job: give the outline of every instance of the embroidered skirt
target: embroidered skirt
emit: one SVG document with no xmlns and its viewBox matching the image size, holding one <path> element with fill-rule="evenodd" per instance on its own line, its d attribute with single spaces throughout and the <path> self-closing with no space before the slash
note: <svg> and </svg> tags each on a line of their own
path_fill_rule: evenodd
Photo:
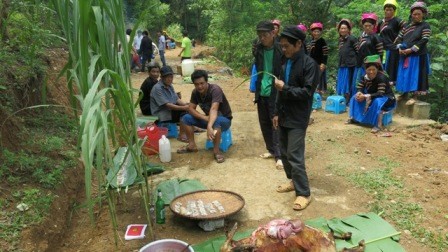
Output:
<svg viewBox="0 0 448 252">
<path fill-rule="evenodd" d="M 354 120 L 360 123 L 374 126 L 378 126 L 378 115 L 383 111 L 389 111 L 395 108 L 396 104 L 395 99 L 391 101 L 388 97 L 378 97 L 373 99 L 369 107 L 365 110 L 366 101 L 360 102 L 356 101 L 354 94 L 350 101 L 350 105 L 349 116 Z"/>
<path fill-rule="evenodd" d="M 428 77 L 430 73 L 429 60 L 429 54 L 404 57 L 406 56 L 401 56 L 399 62 L 397 78 L 396 85 L 396 90 L 403 93 L 408 92 L 421 92 L 425 93 L 429 90 L 429 86 Z"/>
<path fill-rule="evenodd" d="M 355 67 L 340 67 L 338 70 L 337 80 L 336 89 L 337 94 L 342 96 L 346 94 L 353 95 L 351 86 L 353 82 L 353 78 L 355 69 Z"/>
</svg>

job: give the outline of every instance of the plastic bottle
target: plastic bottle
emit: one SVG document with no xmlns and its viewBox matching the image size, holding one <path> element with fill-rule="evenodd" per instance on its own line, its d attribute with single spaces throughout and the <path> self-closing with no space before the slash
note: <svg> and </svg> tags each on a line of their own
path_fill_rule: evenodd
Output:
<svg viewBox="0 0 448 252">
<path fill-rule="evenodd" d="M 159 224 L 164 224 L 165 222 L 165 204 L 162 198 L 162 193 L 160 189 L 158 189 L 158 196 L 156 202 L 156 223 Z"/>
<path fill-rule="evenodd" d="M 161 162 L 170 162 L 171 160 L 171 150 L 169 138 L 168 140 L 165 135 L 161 135 L 163 136 L 159 139 L 159 155 Z"/>
</svg>

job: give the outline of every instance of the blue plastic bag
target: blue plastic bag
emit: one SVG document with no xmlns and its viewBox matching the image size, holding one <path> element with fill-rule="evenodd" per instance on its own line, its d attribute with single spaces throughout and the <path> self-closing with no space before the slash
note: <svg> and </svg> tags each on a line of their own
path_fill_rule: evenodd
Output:
<svg viewBox="0 0 448 252">
<path fill-rule="evenodd" d="M 258 76 L 257 73 L 257 69 L 255 64 L 253 64 L 251 74 L 249 90 L 251 93 L 255 93 L 256 89 L 256 84 Z"/>
</svg>

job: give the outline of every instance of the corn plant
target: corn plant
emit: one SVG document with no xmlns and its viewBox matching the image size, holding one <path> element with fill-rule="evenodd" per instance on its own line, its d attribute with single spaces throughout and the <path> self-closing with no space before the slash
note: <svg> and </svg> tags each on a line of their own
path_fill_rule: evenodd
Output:
<svg viewBox="0 0 448 252">
<path fill-rule="evenodd" d="M 104 195 L 107 199 L 115 236 L 115 240 L 117 244 L 117 221 L 115 207 L 114 194 L 106 178 L 106 172 L 114 166 L 113 152 L 121 146 L 128 146 L 126 156 L 131 155 L 139 176 L 144 176 L 144 183 L 139 185 L 148 222 L 150 237 L 152 237 L 151 220 L 149 212 L 149 187 L 146 173 L 143 167 L 143 159 L 141 149 L 143 141 L 138 139 L 136 131 L 136 118 L 134 110 L 137 104 L 134 100 L 134 93 L 139 92 L 132 89 L 130 78 L 130 48 L 132 41 L 127 41 L 125 31 L 123 0 L 52 0 L 54 7 L 59 19 L 69 51 L 69 60 L 64 70 L 67 75 L 68 84 L 73 107 L 79 117 L 79 132 L 78 141 L 81 151 L 81 161 L 85 170 L 85 178 L 86 204 L 89 210 L 90 218 L 94 221 L 93 209 L 98 204 L 100 208 Z M 98 184 L 98 196 L 93 193 L 93 180 Z"/>
</svg>

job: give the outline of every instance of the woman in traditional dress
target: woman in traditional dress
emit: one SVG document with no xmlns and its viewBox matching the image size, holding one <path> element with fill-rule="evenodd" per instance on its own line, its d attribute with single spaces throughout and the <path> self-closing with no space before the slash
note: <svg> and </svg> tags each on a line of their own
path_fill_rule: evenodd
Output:
<svg viewBox="0 0 448 252">
<path fill-rule="evenodd" d="M 400 58 L 398 69 L 396 88 L 398 92 L 403 93 L 405 97 L 410 93 L 412 94 L 406 105 L 411 105 L 415 103 L 415 95 L 426 95 L 429 89 L 428 76 L 430 74 L 429 57 L 427 46 L 431 33 L 430 25 L 423 20 L 428 13 L 426 3 L 417 0 L 411 7 L 410 13 L 411 15 L 411 20 L 402 30 L 399 34 L 395 42 L 399 50 Z"/>
<path fill-rule="evenodd" d="M 357 64 L 355 70 L 355 76 L 354 81 L 352 84 L 352 93 L 356 93 L 356 86 L 357 84 L 365 74 L 365 70 L 363 64 L 364 60 L 367 56 L 374 55 L 378 55 L 382 56 L 383 52 L 383 44 L 381 39 L 377 33 L 376 35 L 376 29 L 378 17 L 375 13 L 364 13 L 361 17 L 361 21 L 363 28 L 363 32 L 358 40 L 357 51 Z"/>
<path fill-rule="evenodd" d="M 348 103 L 352 94 L 351 84 L 353 83 L 354 73 L 355 68 L 356 64 L 356 46 L 357 40 L 351 33 L 352 24 L 348 19 L 343 19 L 338 23 L 337 27 L 339 34 L 339 63 L 336 87 L 337 94 L 340 95 L 345 96 L 347 103 Z"/>
<path fill-rule="evenodd" d="M 399 55 L 398 50 L 394 44 L 394 40 L 395 41 L 399 33 L 404 26 L 405 25 L 405 21 L 397 17 L 396 16 L 398 5 L 396 0 L 386 0 L 383 5 L 384 13 L 384 19 L 381 20 L 378 25 L 379 29 L 378 31 L 383 42 L 383 46 L 385 50 L 385 57 L 383 57 L 384 68 L 388 75 L 391 82 L 391 84 L 395 84 L 396 80 L 397 73 L 399 60 Z"/>
<path fill-rule="evenodd" d="M 373 125 L 371 133 L 376 133 L 382 129 L 382 123 L 383 115 L 396 107 L 396 100 L 392 89 L 389 83 L 389 78 L 382 71 L 382 63 L 379 55 L 372 55 L 365 58 L 365 65 L 366 73 L 357 86 L 357 93 L 351 98 L 349 114 L 350 117 L 346 123 L 359 123 Z"/>
<path fill-rule="evenodd" d="M 319 66 L 320 70 L 320 78 L 319 82 L 317 86 L 317 92 L 321 94 L 327 92 L 327 87 L 326 68 L 328 57 L 328 52 L 329 50 L 326 42 L 324 38 L 322 38 L 323 24 L 319 22 L 311 24 L 310 28 L 312 37 L 311 41 L 307 45 L 307 51 L 311 58 L 313 58 Z"/>
</svg>

